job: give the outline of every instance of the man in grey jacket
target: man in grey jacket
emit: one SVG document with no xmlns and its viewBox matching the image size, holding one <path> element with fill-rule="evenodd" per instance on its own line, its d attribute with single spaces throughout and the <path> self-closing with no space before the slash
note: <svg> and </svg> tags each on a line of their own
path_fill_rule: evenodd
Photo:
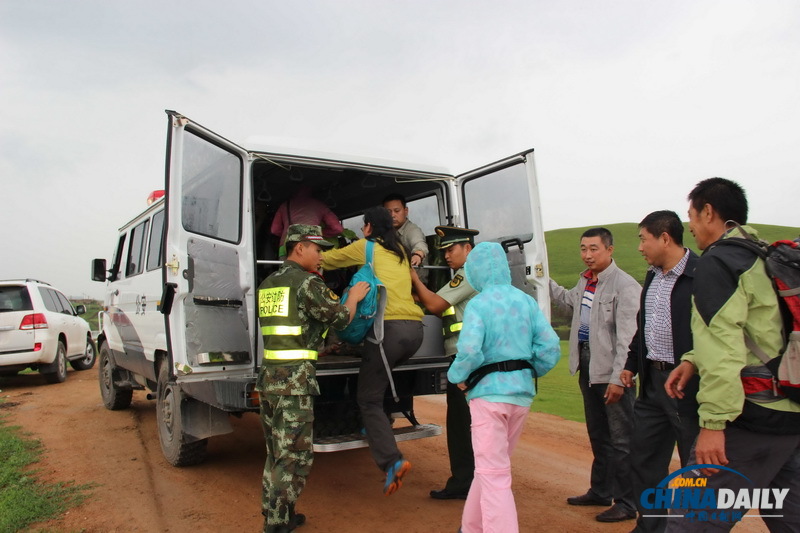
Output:
<svg viewBox="0 0 800 533">
<path fill-rule="evenodd" d="M 583 232 L 580 243 L 581 257 L 587 268 L 580 276 L 577 285 L 569 291 L 550 279 L 550 291 L 554 303 L 572 313 L 571 333 L 569 343 L 570 370 L 573 375 L 579 370 L 579 384 L 583 397 L 587 429 L 594 457 L 591 473 L 590 488 L 584 495 L 567 498 L 569 505 L 587 505 L 612 506 L 595 517 L 600 522 L 616 522 L 636 518 L 636 508 L 631 480 L 630 439 L 633 422 L 634 393 L 619 380 L 627 358 L 628 347 L 636 330 L 636 314 L 638 310 L 641 287 L 632 277 L 617 267 L 612 258 L 613 248 L 613 236 L 606 228 L 594 228 Z"/>
</svg>

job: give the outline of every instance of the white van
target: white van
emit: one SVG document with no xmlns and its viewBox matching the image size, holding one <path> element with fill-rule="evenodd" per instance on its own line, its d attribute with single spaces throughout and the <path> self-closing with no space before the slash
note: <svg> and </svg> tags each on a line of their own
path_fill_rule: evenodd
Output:
<svg viewBox="0 0 800 533">
<path fill-rule="evenodd" d="M 441 168 L 338 154 L 237 145 L 174 111 L 166 111 L 169 120 L 165 195 L 121 228 L 112 261 L 94 259 L 92 279 L 108 283 L 98 342 L 101 396 L 107 409 L 123 409 L 131 404 L 133 389 L 149 389 L 157 403 L 158 428 L 164 457 L 177 467 L 202 461 L 208 437 L 232 431 L 228 415 L 258 410 L 258 397 L 254 387 L 263 351 L 256 306 L 257 288 L 266 275 L 278 267 L 277 242 L 268 229 L 276 211 L 300 184 L 308 187 L 337 214 L 346 228 L 359 231 L 364 210 L 379 204 L 388 193 L 399 193 L 408 198 L 410 217 L 435 242 L 433 227 L 443 223 L 480 229 L 478 239 L 500 242 L 508 253 L 514 283 L 537 299 L 544 312 L 549 313 L 547 260 L 532 149 L 458 176 Z M 315 401 L 315 451 L 325 451 L 366 446 L 355 396 L 359 362 L 358 347 L 349 347 L 342 355 L 321 356 L 316 367 L 322 394 Z M 444 356 L 440 319 L 425 316 L 425 339 L 418 353 L 392 373 L 400 402 L 386 396 L 387 415 L 406 418 L 410 424 L 395 423 L 396 438 L 402 440 L 440 434 L 439 426 L 418 423 L 413 412 L 413 396 L 444 392 L 449 358 Z M 450 279 L 443 261 L 432 246 L 429 286 L 436 290 Z M 326 273 L 326 282 L 337 291 L 346 284 L 346 275 Z"/>
</svg>

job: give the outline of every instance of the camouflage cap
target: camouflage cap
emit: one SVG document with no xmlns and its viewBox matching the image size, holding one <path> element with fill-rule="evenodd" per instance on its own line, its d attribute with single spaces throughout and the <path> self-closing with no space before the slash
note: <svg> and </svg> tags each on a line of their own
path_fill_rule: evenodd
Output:
<svg viewBox="0 0 800 533">
<path fill-rule="evenodd" d="M 445 249 L 457 243 L 468 243 L 474 245 L 474 236 L 479 234 L 478 230 L 471 229 L 452 226 L 435 226 L 435 232 L 440 237 L 438 249 Z"/>
<path fill-rule="evenodd" d="M 318 225 L 293 224 L 287 229 L 286 243 L 293 242 L 308 241 L 313 242 L 324 248 L 329 248 L 334 246 L 334 244 L 324 239 L 322 235 L 322 228 Z"/>
</svg>

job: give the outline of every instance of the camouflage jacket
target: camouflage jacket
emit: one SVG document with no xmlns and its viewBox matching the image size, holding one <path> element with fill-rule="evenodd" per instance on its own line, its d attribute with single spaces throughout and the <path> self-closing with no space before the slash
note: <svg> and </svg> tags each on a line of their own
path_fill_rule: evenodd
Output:
<svg viewBox="0 0 800 533">
<path fill-rule="evenodd" d="M 339 297 L 327 287 L 320 276 L 303 270 L 297 263 L 287 260 L 279 269 L 265 280 L 258 289 L 283 285 L 295 288 L 296 307 L 302 327 L 301 342 L 306 349 L 317 351 L 321 349 L 324 341 L 323 335 L 329 326 L 341 330 L 349 323 L 349 310 L 339 302 Z M 263 359 L 257 382 L 256 390 L 269 394 L 284 395 L 319 395 L 319 388 L 315 374 L 315 360 L 300 360 L 280 361 Z M 265 336 L 264 341 L 266 346 L 268 337 Z"/>
</svg>

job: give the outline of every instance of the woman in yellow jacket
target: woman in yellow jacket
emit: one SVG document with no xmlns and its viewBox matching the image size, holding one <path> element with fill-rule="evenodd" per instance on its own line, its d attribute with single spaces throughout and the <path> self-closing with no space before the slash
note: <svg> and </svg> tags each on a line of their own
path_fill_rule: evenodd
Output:
<svg viewBox="0 0 800 533">
<path fill-rule="evenodd" d="M 384 207 L 373 207 L 364 212 L 364 225 L 362 229 L 365 237 L 345 247 L 324 252 L 322 256 L 322 267 L 327 270 L 366 264 L 365 244 L 367 239 L 375 241 L 373 263 L 375 274 L 387 288 L 387 299 L 384 321 L 384 349 L 389 365 L 393 368 L 410 358 L 420 346 L 423 338 L 422 309 L 414 303 L 411 292 L 410 265 L 407 252 L 401 243 L 392 222 L 389 212 Z M 365 342 L 358 383 L 357 399 L 362 416 L 370 449 L 376 464 L 387 474 L 383 492 L 389 496 L 401 486 L 402 478 L 411 466 L 398 449 L 390 423 L 383 409 L 384 396 L 389 383 L 379 346 L 373 343 Z"/>
</svg>

